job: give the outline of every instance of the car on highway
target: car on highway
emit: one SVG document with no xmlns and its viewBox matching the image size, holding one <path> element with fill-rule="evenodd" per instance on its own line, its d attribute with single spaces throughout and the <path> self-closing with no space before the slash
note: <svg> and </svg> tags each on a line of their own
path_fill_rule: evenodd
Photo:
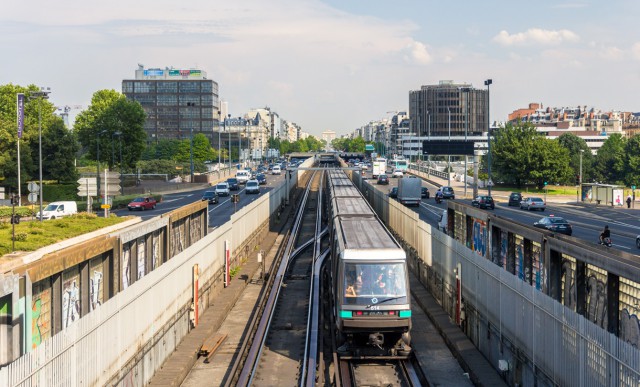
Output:
<svg viewBox="0 0 640 387">
<path fill-rule="evenodd" d="M 214 190 L 217 194 L 219 196 L 229 196 L 230 194 L 229 184 L 226 182 L 220 182 L 215 186 L 215 190 Z"/>
<path fill-rule="evenodd" d="M 480 195 L 471 201 L 472 206 L 477 207 L 481 209 L 495 209 L 495 204 L 493 198 L 490 196 L 484 195 Z"/>
<path fill-rule="evenodd" d="M 565 234 L 571 236 L 572 234 L 572 227 L 570 223 L 565 219 L 561 217 L 550 215 L 542 218 L 533 224 L 536 228 L 544 228 L 548 230 L 553 232 Z"/>
<path fill-rule="evenodd" d="M 272 169 L 271 170 L 271 174 L 274 175 L 280 175 L 282 170 L 280 166 L 281 165 L 274 165 Z"/>
<path fill-rule="evenodd" d="M 245 186 L 245 194 L 259 194 L 260 192 L 260 188 L 258 180 L 254 179 L 250 180 L 248 180 Z"/>
<path fill-rule="evenodd" d="M 533 210 L 538 210 L 543 211 L 545 210 L 546 206 L 545 202 L 540 198 L 536 197 L 531 197 L 523 200 L 520 204 L 520 209 L 525 209 L 530 211 Z"/>
<path fill-rule="evenodd" d="M 398 191 L 398 187 L 392 187 L 390 191 L 389 192 L 388 196 L 391 198 L 397 198 Z"/>
<path fill-rule="evenodd" d="M 256 179 L 259 183 L 261 185 L 266 185 L 267 183 L 266 175 L 262 173 L 257 173 L 256 175 Z"/>
<path fill-rule="evenodd" d="M 521 193 L 514 192 L 510 194 L 508 202 L 508 206 L 519 206 L 522 200 L 523 200 L 522 195 Z"/>
<path fill-rule="evenodd" d="M 207 200 L 209 204 L 216 204 L 220 201 L 219 200 L 218 196 L 215 191 L 205 191 L 203 195 L 201 200 L 203 201 Z"/>
<path fill-rule="evenodd" d="M 441 186 L 442 198 L 445 199 L 455 199 L 455 194 L 454 189 L 450 186 L 443 186 L 442 188 Z"/>
<path fill-rule="evenodd" d="M 386 174 L 382 174 L 377 177 L 377 184 L 380 185 L 388 185 L 389 183 L 389 179 L 387 175 Z"/>
<path fill-rule="evenodd" d="M 402 178 L 404 174 L 402 170 L 398 169 L 394 169 L 392 173 L 392 177 L 395 178 Z"/>
<path fill-rule="evenodd" d="M 153 197 L 147 196 L 145 197 L 140 197 L 136 198 L 127 205 L 128 211 L 137 210 L 143 211 L 144 210 L 155 209 L 157 202 Z"/>
<path fill-rule="evenodd" d="M 424 198 L 429 199 L 430 197 L 430 193 L 427 187 L 423 186 L 421 188 L 421 198 Z"/>
<path fill-rule="evenodd" d="M 640 249 L 640 236 L 639 234 L 636 238 L 636 247 Z"/>
<path fill-rule="evenodd" d="M 239 180 L 236 178 L 229 178 L 225 181 L 228 183 L 230 192 L 231 191 L 235 191 L 239 190 Z"/>
</svg>

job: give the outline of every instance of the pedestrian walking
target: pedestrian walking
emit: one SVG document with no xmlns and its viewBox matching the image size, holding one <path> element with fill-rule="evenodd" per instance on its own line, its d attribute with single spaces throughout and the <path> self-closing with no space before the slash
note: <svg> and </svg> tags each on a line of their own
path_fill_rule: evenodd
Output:
<svg viewBox="0 0 640 387">
<path fill-rule="evenodd" d="M 629 194 L 626 200 L 627 206 L 629 208 L 631 208 L 632 196 Z"/>
</svg>

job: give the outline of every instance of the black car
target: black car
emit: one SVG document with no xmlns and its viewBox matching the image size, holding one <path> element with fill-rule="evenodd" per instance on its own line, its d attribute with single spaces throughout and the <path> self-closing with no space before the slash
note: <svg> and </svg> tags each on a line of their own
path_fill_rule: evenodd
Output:
<svg viewBox="0 0 640 387">
<path fill-rule="evenodd" d="M 443 199 L 455 199 L 455 194 L 453 188 L 449 186 L 445 186 L 441 188 L 442 196 Z"/>
<path fill-rule="evenodd" d="M 390 191 L 389 192 L 389 197 L 392 198 L 397 198 L 398 191 L 398 187 L 392 187 Z"/>
<path fill-rule="evenodd" d="M 231 191 L 235 191 L 239 190 L 239 183 L 237 179 L 238 178 L 228 178 L 227 181 L 228 185 L 229 183 L 229 188 Z"/>
<path fill-rule="evenodd" d="M 261 185 L 265 185 L 267 182 L 266 175 L 262 173 L 257 173 L 256 175 L 256 179 L 259 183 Z"/>
<path fill-rule="evenodd" d="M 202 198 L 202 201 L 208 200 L 209 204 L 216 204 L 219 202 L 219 198 L 215 191 L 205 191 Z"/>
<path fill-rule="evenodd" d="M 386 174 L 382 174 L 377 177 L 377 184 L 382 185 L 388 185 L 389 183 L 389 179 L 387 175 Z"/>
<path fill-rule="evenodd" d="M 428 199 L 430 198 L 430 194 L 428 188 L 423 186 L 421 188 L 421 198 L 425 198 Z"/>
<path fill-rule="evenodd" d="M 495 209 L 495 204 L 493 199 L 491 196 L 481 195 L 472 200 L 471 204 L 476 207 L 483 209 Z"/>
<path fill-rule="evenodd" d="M 565 219 L 561 217 L 556 217 L 552 215 L 543 218 L 533 224 L 536 227 L 540 228 L 544 228 L 548 230 L 553 232 L 565 234 L 571 236 L 572 234 L 572 227 L 570 223 Z"/>
<path fill-rule="evenodd" d="M 515 193 L 515 192 L 510 194 L 508 202 L 508 206 L 520 206 L 520 202 L 523 200 L 522 195 L 521 193 Z"/>
</svg>

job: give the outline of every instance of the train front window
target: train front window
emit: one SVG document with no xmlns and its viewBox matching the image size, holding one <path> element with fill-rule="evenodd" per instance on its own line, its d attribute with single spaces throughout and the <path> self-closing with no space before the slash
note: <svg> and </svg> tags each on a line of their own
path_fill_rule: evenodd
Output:
<svg viewBox="0 0 640 387">
<path fill-rule="evenodd" d="M 383 303 L 388 305 L 401 304 L 406 303 L 406 280 L 405 265 L 402 263 L 367 264 L 353 263 L 345 263 L 344 270 L 344 281 L 343 285 L 344 299 L 344 304 L 360 304 L 369 305 L 375 297 L 375 303 Z"/>
</svg>

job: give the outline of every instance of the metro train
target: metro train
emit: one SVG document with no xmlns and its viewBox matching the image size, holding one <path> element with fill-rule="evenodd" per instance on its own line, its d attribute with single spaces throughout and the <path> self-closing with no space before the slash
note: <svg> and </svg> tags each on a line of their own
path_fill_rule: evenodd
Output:
<svg viewBox="0 0 640 387">
<path fill-rule="evenodd" d="M 381 221 L 343 170 L 330 170 L 326 182 L 329 192 L 330 212 L 332 289 L 339 350 L 343 355 L 390 356 L 406 356 L 410 354 L 411 305 L 406 253 Z"/>
</svg>

